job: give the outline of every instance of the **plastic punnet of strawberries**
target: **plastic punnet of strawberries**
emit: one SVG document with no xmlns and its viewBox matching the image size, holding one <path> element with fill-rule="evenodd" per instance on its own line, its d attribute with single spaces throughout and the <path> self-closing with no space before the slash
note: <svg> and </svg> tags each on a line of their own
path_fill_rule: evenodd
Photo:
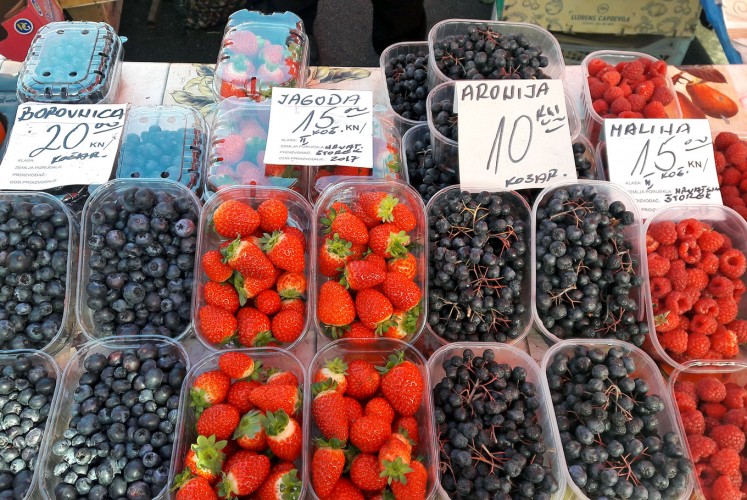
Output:
<svg viewBox="0 0 747 500">
<path fill-rule="evenodd" d="M 298 379 L 291 372 L 264 368 L 247 353 L 230 351 L 219 355 L 219 369 L 205 372 L 198 376 L 190 389 L 191 407 L 196 417 L 196 436 L 183 460 L 185 468 L 176 478 L 172 488 L 177 491 L 175 500 L 212 500 L 241 497 L 254 494 L 258 500 L 297 500 L 300 496 L 302 475 L 297 465 L 301 459 L 303 436 L 300 416 L 302 394 Z"/>
<path fill-rule="evenodd" d="M 317 317 L 325 334 L 332 338 L 373 338 L 379 336 L 403 339 L 415 333 L 422 310 L 421 304 L 422 292 L 419 285 L 414 281 L 419 272 L 417 259 L 411 252 L 413 241 L 412 233 L 417 227 L 418 221 L 411 207 L 392 195 L 384 192 L 363 192 L 351 203 L 334 202 L 324 214 L 320 224 L 324 229 L 319 250 L 317 272 L 331 279 L 320 286 L 317 298 Z"/>
<path fill-rule="evenodd" d="M 744 498 L 747 493 L 747 482 L 744 477 L 747 472 L 747 450 L 745 450 L 745 430 L 747 430 L 747 392 L 744 385 L 728 382 L 724 383 L 719 377 L 708 375 L 689 376 L 684 380 L 677 379 L 674 384 L 674 395 L 687 439 L 691 457 L 695 465 L 695 473 L 706 500 L 733 500 Z"/>
<path fill-rule="evenodd" d="M 333 358 L 313 375 L 311 414 L 315 425 L 321 435 L 313 444 L 313 456 L 310 467 L 313 490 L 320 499 L 358 498 L 363 499 L 365 495 L 381 495 L 385 498 L 416 500 L 425 498 L 428 484 L 428 471 L 416 454 L 421 436 L 419 427 L 428 423 L 418 421 L 415 416 L 422 403 L 425 384 L 417 365 L 406 359 L 402 351 L 398 351 L 383 360 L 383 365 L 377 366 L 366 360 Z"/>
<path fill-rule="evenodd" d="M 248 204 L 238 200 L 226 200 L 216 208 L 212 216 L 213 228 L 222 240 L 219 248 L 207 250 L 201 257 L 202 270 L 209 280 L 203 284 L 202 295 L 205 304 L 199 308 L 198 331 L 207 342 L 216 345 L 236 344 L 249 347 L 286 345 L 294 342 L 304 333 L 306 313 L 306 239 L 302 230 L 294 226 L 289 219 L 287 205 L 282 201 L 272 197 L 259 204 L 256 210 Z"/>
<path fill-rule="evenodd" d="M 716 136 L 713 142 L 715 162 L 722 200 L 724 204 L 739 213 L 743 218 L 747 219 L 747 141 L 741 140 L 736 134 L 729 132 L 722 132 Z"/>
<path fill-rule="evenodd" d="M 729 237 L 703 222 L 690 218 L 679 222 L 667 221 L 654 222 L 649 226 L 646 237 L 650 286 L 656 332 L 661 347 L 678 363 L 694 359 L 728 359 L 737 356 L 740 344 L 747 342 L 747 321 L 737 318 L 738 308 L 746 287 L 741 278 L 747 268 L 747 259 L 742 251 L 732 247 Z"/>
</svg>

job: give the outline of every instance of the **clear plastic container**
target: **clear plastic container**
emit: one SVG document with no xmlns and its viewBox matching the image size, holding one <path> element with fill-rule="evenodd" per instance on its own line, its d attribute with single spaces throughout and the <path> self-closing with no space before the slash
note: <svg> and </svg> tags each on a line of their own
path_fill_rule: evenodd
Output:
<svg viewBox="0 0 747 500">
<path fill-rule="evenodd" d="M 410 361 L 418 367 L 424 382 L 423 398 L 420 407 L 414 416 L 418 422 L 419 437 L 418 444 L 412 451 L 412 457 L 422 456 L 422 462 L 428 472 L 428 484 L 426 490 L 425 499 L 436 498 L 438 478 L 438 457 L 430 391 L 432 386 L 426 361 L 417 349 L 400 340 L 392 339 L 379 339 L 375 341 L 363 343 L 359 341 L 347 339 L 340 339 L 321 348 L 313 358 L 308 368 L 304 402 L 304 415 L 311 415 L 311 384 L 312 375 L 324 366 L 326 361 L 339 357 L 348 362 L 354 360 L 366 360 L 378 366 L 386 365 L 388 356 L 397 351 L 403 351 L 405 360 Z M 313 441 L 322 435 L 312 418 L 307 418 L 304 441 L 306 462 L 311 464 L 314 450 Z M 303 482 L 308 485 L 308 495 L 315 500 L 319 499 L 310 480 L 310 476 L 308 472 Z"/>
<path fill-rule="evenodd" d="M 401 180 L 406 183 L 409 181 L 401 152 L 401 138 L 399 132 L 391 122 L 380 117 L 373 117 L 373 168 L 361 168 L 342 166 L 332 166 L 326 167 L 312 166 L 308 167 L 309 185 L 308 198 L 313 204 L 328 187 L 341 181 L 358 177 L 368 177 L 376 179 L 384 179 Z"/>
<path fill-rule="evenodd" d="M 385 89 L 387 88 L 386 77 L 384 71 L 390 61 L 402 55 L 406 55 L 412 53 L 416 54 L 422 52 L 428 55 L 428 42 L 402 42 L 391 45 L 384 50 L 380 57 L 380 70 Z M 387 91 L 387 97 L 386 102 L 387 110 L 399 132 L 403 136 L 411 128 L 424 122 L 404 117 L 394 111 Z"/>
<path fill-rule="evenodd" d="M 450 79 L 437 66 L 434 51 L 437 42 L 447 36 L 460 35 L 467 35 L 469 26 L 485 25 L 490 29 L 505 35 L 515 35 L 520 34 L 525 36 L 533 46 L 540 47 L 542 55 L 548 57 L 548 66 L 540 69 L 551 79 L 563 79 L 565 70 L 565 66 L 559 42 L 550 32 L 536 25 L 519 22 L 510 22 L 458 19 L 448 19 L 435 24 L 428 34 L 429 56 L 428 87 L 433 90 L 436 85 Z"/>
<path fill-rule="evenodd" d="M 193 192 L 183 185 L 169 179 L 116 179 L 101 186 L 87 201 L 84 207 L 81 218 L 83 222 L 79 260 L 81 264 L 79 268 L 76 307 L 77 320 L 85 337 L 92 341 L 103 337 L 96 327 L 93 316 L 94 312 L 87 304 L 87 286 L 93 271 L 87 264 L 92 254 L 88 239 L 93 233 L 93 223 L 90 215 L 99 210 L 104 204 L 117 203 L 122 193 L 131 188 L 149 188 L 154 191 L 167 193 L 173 196 L 184 196 L 191 200 L 195 216 L 198 220 L 201 208 L 199 201 Z M 191 333 L 192 328 L 191 321 L 181 333 L 175 336 L 176 340 L 181 340 Z M 195 253 L 195 267 L 198 262 L 197 253 Z M 199 235 L 200 228 L 196 227 L 195 233 Z"/>
<path fill-rule="evenodd" d="M 731 239 L 734 248 L 747 252 L 747 222 L 737 212 L 723 205 L 689 205 L 682 203 L 676 203 L 659 209 L 646 221 L 643 230 L 644 238 L 652 224 L 664 221 L 678 222 L 685 219 L 692 218 L 710 225 L 715 230 L 727 236 Z M 646 304 L 650 333 L 649 338 L 650 342 L 644 345 L 651 356 L 678 370 L 683 370 L 685 361 L 675 359 L 663 348 L 655 331 L 652 308 L 650 281 L 646 278 Z M 741 344 L 739 354 L 734 358 L 726 361 L 735 361 L 747 363 L 747 345 Z M 747 300 L 743 299 L 738 305 L 738 319 L 747 319 Z M 747 286 L 747 275 L 743 275 L 740 279 Z M 706 361 L 700 358 L 687 361 Z"/>
<path fill-rule="evenodd" d="M 62 317 L 59 329 L 47 342 L 36 345 L 31 345 L 27 347 L 38 349 L 51 355 L 58 353 L 67 342 L 75 329 L 75 293 L 77 273 L 79 224 L 73 214 L 66 205 L 52 195 L 43 192 L 11 191 L 0 191 L 0 202 L 17 202 L 21 201 L 33 204 L 47 203 L 57 210 L 63 211 L 68 221 L 67 256 L 66 274 L 64 283 L 65 289 L 64 309 L 61 313 Z"/>
<path fill-rule="evenodd" d="M 564 92 L 565 101 L 567 113 L 567 117 L 571 136 L 573 142 L 575 142 L 580 133 L 581 129 L 581 125 L 579 117 L 574 105 L 573 100 L 568 92 Z"/>
<path fill-rule="evenodd" d="M 455 98 L 455 84 L 451 81 L 447 81 L 436 86 L 429 92 L 426 105 L 427 109 L 428 125 L 431 135 L 431 143 L 434 161 L 455 165 L 459 165 L 458 140 L 448 138 L 439 132 L 434 123 L 434 118 L 432 110 L 432 103 L 447 100 L 451 101 L 453 106 Z"/>
<path fill-rule="evenodd" d="M 511 215 L 526 224 L 526 230 L 529 231 L 531 224 L 531 209 L 524 198 L 515 191 L 496 189 L 487 192 L 500 194 L 503 202 L 511 207 Z M 455 185 L 443 189 L 431 198 L 426 207 L 426 220 L 430 220 L 434 205 L 446 200 L 459 196 L 462 191 L 468 191 L 472 193 L 478 193 L 485 190 L 475 187 L 463 187 L 459 185 Z M 528 304 L 532 298 L 532 283 L 530 274 L 529 247 L 533 247 L 533 235 L 526 232 L 526 238 L 527 251 L 525 255 L 525 264 L 522 276 L 522 284 L 520 298 L 520 304 Z M 532 325 L 532 312 L 528 306 L 521 316 L 523 326 L 519 336 L 514 339 L 507 339 L 506 344 L 512 345 L 524 341 Z M 453 341 L 442 338 L 426 320 L 426 329 L 435 340 L 442 346 L 453 345 Z M 499 343 L 495 345 L 504 345 Z"/>
<path fill-rule="evenodd" d="M 280 199 L 288 209 L 288 224 L 298 228 L 305 234 L 308 249 L 313 237 L 312 223 L 313 209 L 306 199 L 294 191 L 283 188 L 267 186 L 248 187 L 244 186 L 235 186 L 222 189 L 205 204 L 201 213 L 200 227 L 202 228 L 198 240 L 196 256 L 201 256 L 210 250 L 217 250 L 224 241 L 212 228 L 212 216 L 216 209 L 224 202 L 230 200 L 238 200 L 248 204 L 256 209 L 263 201 L 270 199 Z M 232 345 L 215 345 L 211 343 L 204 337 L 199 319 L 199 310 L 205 303 L 203 292 L 204 284 L 209 281 L 202 266 L 197 264 L 192 297 L 192 314 L 194 329 L 199 340 L 207 347 L 212 350 L 221 350 L 232 349 Z M 302 343 L 309 330 L 312 311 L 312 303 L 310 299 L 311 276 L 311 256 L 307 250 L 305 272 L 307 283 L 307 293 L 304 331 L 295 342 L 283 347 L 291 351 L 297 346 Z M 251 299 L 247 300 L 247 305 L 251 305 Z"/>
<path fill-rule="evenodd" d="M 410 250 L 417 262 L 417 273 L 414 279 L 421 291 L 421 313 L 415 331 L 403 340 L 413 344 L 421 333 L 425 324 L 427 307 L 427 222 L 425 216 L 425 209 L 420 195 L 410 186 L 398 181 L 390 181 L 379 179 L 370 179 L 366 180 L 352 180 L 340 182 L 324 192 L 315 205 L 314 214 L 314 229 L 312 251 L 314 256 L 313 263 L 313 282 L 309 286 L 313 293 L 312 302 L 314 311 L 313 324 L 320 337 L 325 337 L 322 327 L 317 315 L 316 302 L 318 292 L 323 283 L 333 279 L 323 276 L 319 271 L 318 257 L 324 242 L 323 227 L 321 220 L 331 207 L 334 202 L 342 202 L 349 206 L 357 204 L 358 196 L 362 193 L 379 192 L 386 192 L 398 199 L 400 203 L 405 203 L 413 212 L 417 221 L 416 228 L 409 233 L 411 246 Z"/>
<path fill-rule="evenodd" d="M 190 405 L 191 400 L 189 388 L 193 385 L 198 376 L 206 372 L 218 369 L 218 361 L 223 352 L 215 352 L 207 355 L 192 367 L 187 374 L 185 379 L 179 407 L 179 419 L 177 423 L 169 476 L 169 488 L 173 487 L 176 476 L 185 469 L 184 460 L 191 444 L 195 442 L 197 435 L 196 427 L 197 419 L 194 410 Z M 303 366 L 299 359 L 286 350 L 269 347 L 262 348 L 234 349 L 234 351 L 243 352 L 251 356 L 255 362 L 261 362 L 264 369 L 274 368 L 292 373 L 298 379 L 300 387 L 304 388 L 304 395 L 310 394 L 310 386 L 305 380 L 306 374 Z M 298 469 L 298 476 L 303 485 L 300 493 L 299 498 L 305 498 L 307 482 L 305 478 L 306 470 L 304 459 L 307 455 L 309 418 L 310 413 L 305 410 L 298 414 L 296 418 L 303 419 L 302 430 L 304 437 L 301 457 L 295 463 Z M 176 498 L 176 492 L 168 490 L 168 498 Z M 308 398 L 304 397 L 304 406 Z"/>
<path fill-rule="evenodd" d="M 402 155 L 404 167 L 407 173 L 408 181 L 414 188 L 418 190 L 426 203 L 431 198 L 441 189 L 458 183 L 459 177 L 458 159 L 452 159 L 452 163 L 437 162 L 433 157 L 433 150 L 430 130 L 426 122 L 413 127 L 404 134 L 402 142 Z M 437 179 L 425 182 L 426 176 L 425 161 L 427 157 L 431 158 L 434 167 L 439 173 Z M 408 158 L 411 153 L 414 159 Z M 418 173 L 413 169 L 421 169 Z"/>
<path fill-rule="evenodd" d="M 85 104 L 108 103 L 114 101 L 119 83 L 123 53 L 122 42 L 112 27 L 105 23 L 95 22 L 73 21 L 75 22 L 54 22 L 41 27 L 34 38 L 19 75 L 17 93 L 19 101 L 28 102 Z"/>
<path fill-rule="evenodd" d="M 190 367 L 189 358 L 186 351 L 177 341 L 161 336 L 144 336 L 134 337 L 114 337 L 92 341 L 82 345 L 69 361 L 62 375 L 62 383 L 58 385 L 58 402 L 50 416 L 51 421 L 48 430 L 49 435 L 47 439 L 50 444 L 45 451 L 40 464 L 40 469 L 46 472 L 38 478 L 38 491 L 34 498 L 55 499 L 54 489 L 62 479 L 52 473 L 55 466 L 61 462 L 61 458 L 51 453 L 51 443 L 61 439 L 72 417 L 73 393 L 78 386 L 80 378 L 85 372 L 84 363 L 87 358 L 94 354 L 102 354 L 106 356 L 114 352 L 129 349 L 136 349 L 146 343 L 154 344 L 156 348 L 169 347 L 176 353 L 187 371 Z M 166 498 L 169 490 L 165 486 L 158 494 L 153 496 L 153 500 Z M 182 385 L 182 400 L 188 392 L 183 389 L 188 386 Z M 178 424 L 175 433 L 179 429 Z"/>
<path fill-rule="evenodd" d="M 580 111 L 582 123 L 582 132 L 592 144 L 597 144 L 603 134 L 603 118 L 593 109 L 588 80 L 589 75 L 588 66 L 591 60 L 598 59 L 613 65 L 623 62 L 630 62 L 641 58 L 653 61 L 659 61 L 654 57 L 643 53 L 608 50 L 603 50 L 589 53 L 581 63 L 583 92 Z M 665 109 L 671 119 L 682 118 L 682 114 L 678 99 L 676 99 L 675 88 L 669 77 L 665 77 L 669 89 L 675 98 Z"/>
<path fill-rule="evenodd" d="M 430 377 L 430 388 L 432 392 L 445 377 L 444 362 L 456 356 L 461 357 L 465 350 L 469 349 L 477 356 L 482 356 L 485 351 L 490 349 L 494 352 L 496 363 L 508 363 L 512 368 L 519 366 L 526 369 L 526 381 L 535 385 L 537 392 L 537 398 L 540 405 L 537 412 L 539 420 L 537 423 L 542 426 L 543 440 L 547 449 L 544 455 L 544 464 L 550 466 L 558 484 L 558 491 L 552 496 L 552 500 L 559 500 L 563 498 L 566 488 L 566 476 L 562 469 L 560 461 L 557 456 L 562 447 L 554 418 L 549 406 L 551 401 L 543 395 L 543 379 L 537 362 L 524 352 L 516 347 L 502 344 L 492 344 L 468 342 L 457 342 L 442 347 L 430 356 L 427 364 Z M 439 475 L 438 492 L 440 498 L 448 498 L 446 491 L 441 487 Z M 438 444 L 438 427 L 435 423 L 434 438 Z M 430 413 L 435 413 L 433 406 Z M 446 435 L 444 441 L 449 441 Z"/>
<path fill-rule="evenodd" d="M 585 150 L 582 157 L 590 162 L 591 167 L 586 174 L 588 176 L 587 180 L 603 180 L 601 177 L 602 174 L 595 149 L 585 136 L 581 135 L 575 135 L 572 140 L 573 144 L 579 144 L 584 146 Z M 576 169 L 578 176 L 578 166 Z"/>
<path fill-rule="evenodd" d="M 207 140 L 207 129 L 203 117 L 192 108 L 176 105 L 168 106 L 142 106 L 132 107 L 129 111 L 121 145 L 116 173 L 116 178 L 158 178 L 169 179 L 179 182 L 198 194 L 201 187 L 202 162 Z"/>
<path fill-rule="evenodd" d="M 246 97 L 258 102 L 271 98 L 272 87 L 305 87 L 309 60 L 307 35 L 303 31 L 303 26 L 299 19 L 291 13 L 280 13 L 266 14 L 256 11 L 240 11 L 233 15 L 225 30 L 215 70 L 213 90 L 216 99 L 231 97 Z"/>
<path fill-rule="evenodd" d="M 562 353 L 572 353 L 576 346 L 584 346 L 590 349 L 599 349 L 606 353 L 613 347 L 621 349 L 635 361 L 636 371 L 628 375 L 632 378 L 640 378 L 647 382 L 649 389 L 648 395 L 657 395 L 663 400 L 665 408 L 659 415 L 659 427 L 660 437 L 669 432 L 673 432 L 679 437 L 681 444 L 685 442 L 685 437 L 682 431 L 681 423 L 677 422 L 676 407 L 672 401 L 667 385 L 661 375 L 655 362 L 640 349 L 628 343 L 610 339 L 585 339 L 578 340 L 563 341 L 551 347 L 545 354 L 541 361 L 542 391 L 550 411 L 554 414 L 555 410 L 552 400 L 547 377 L 547 370 L 556 355 Z M 566 485 L 571 491 L 571 498 L 585 500 L 589 499 L 574 482 L 570 476 L 564 453 L 558 453 L 557 457 L 566 479 Z M 689 499 L 693 489 L 693 479 L 690 475 L 688 489 L 677 500 Z M 560 434 L 556 419 L 552 418 L 551 422 L 554 434 L 559 438 Z M 688 449 L 683 444 L 683 451 Z M 690 458 L 688 452 L 686 458 Z"/>
<path fill-rule="evenodd" d="M 539 316 L 536 304 L 536 285 L 537 281 L 536 254 L 537 211 L 539 207 L 544 207 L 555 191 L 575 185 L 594 186 L 598 193 L 606 197 L 610 203 L 620 201 L 624 204 L 626 209 L 634 214 L 635 223 L 624 228 L 623 232 L 625 239 L 630 245 L 630 254 L 632 259 L 637 262 L 634 273 L 643 277 L 644 284 L 631 294 L 638 304 L 638 321 L 644 320 L 647 316 L 646 302 L 649 296 L 645 285 L 648 281 L 647 253 L 645 247 L 645 239 L 642 233 L 642 218 L 637 205 L 628 192 L 618 185 L 602 181 L 582 180 L 567 182 L 559 182 L 543 190 L 538 196 L 532 207 L 531 263 L 532 262 L 531 282 L 532 298 L 531 302 L 533 319 L 538 330 L 554 344 L 562 340 L 547 330 Z"/>
<path fill-rule="evenodd" d="M 269 186 L 286 187 L 305 195 L 307 187 L 305 167 L 292 165 L 281 165 L 265 164 L 264 159 L 270 116 L 270 103 L 258 105 L 247 99 L 230 98 L 222 101 L 217 106 L 210 130 L 209 153 L 206 162 L 203 195 L 206 199 L 222 188 L 235 185 Z"/>
</svg>

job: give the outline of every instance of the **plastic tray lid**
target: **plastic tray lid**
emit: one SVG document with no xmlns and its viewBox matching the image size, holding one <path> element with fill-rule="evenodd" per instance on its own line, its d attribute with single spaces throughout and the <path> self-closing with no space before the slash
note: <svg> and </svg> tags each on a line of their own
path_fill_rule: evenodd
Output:
<svg viewBox="0 0 747 500">
<path fill-rule="evenodd" d="M 259 11 L 255 11 L 246 9 L 242 9 L 230 15 L 225 29 L 225 33 L 234 29 L 241 24 L 250 23 L 254 25 L 264 25 L 285 26 L 290 30 L 294 30 L 300 33 L 304 33 L 305 31 L 302 19 L 294 13 L 289 11 L 281 12 L 275 12 L 267 14 Z"/>
</svg>

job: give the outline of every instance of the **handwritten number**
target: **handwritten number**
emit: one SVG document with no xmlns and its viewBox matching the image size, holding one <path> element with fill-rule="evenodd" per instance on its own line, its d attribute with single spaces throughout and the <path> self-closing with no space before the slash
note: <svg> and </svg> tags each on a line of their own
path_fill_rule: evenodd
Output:
<svg viewBox="0 0 747 500">
<path fill-rule="evenodd" d="M 642 149 L 631 172 L 631 177 L 636 176 L 636 170 L 639 169 L 638 175 L 643 175 L 650 145 L 650 140 L 647 140 Z M 640 169 L 638 168 L 640 164 Z"/>
<path fill-rule="evenodd" d="M 318 129 L 325 129 L 331 127 L 335 121 L 333 117 L 326 115 L 336 109 L 337 109 L 335 106 L 324 111 L 320 117 L 319 122 L 314 125 Z M 321 120 L 328 120 L 328 125 L 320 125 Z"/>
<path fill-rule="evenodd" d="M 655 160 L 654 166 L 658 169 L 666 172 L 670 170 L 675 167 L 676 161 L 676 156 L 672 151 L 668 150 L 662 150 L 667 143 L 676 136 L 672 136 L 662 143 L 659 148 L 657 155 L 660 157 L 665 154 L 671 156 L 671 165 L 667 168 L 663 168 L 658 165 Z"/>
<path fill-rule="evenodd" d="M 512 127 L 507 146 L 508 157 L 511 162 L 515 164 L 522 162 L 528 153 L 532 142 L 533 132 L 533 123 L 530 117 L 526 115 L 522 115 L 515 119 Z M 494 173 L 498 172 L 502 150 L 506 120 L 505 116 L 500 119 L 494 139 L 486 167 L 489 172 L 494 167 Z M 526 130 L 524 134 L 526 138 L 525 150 L 518 156 L 515 150 L 516 143 L 514 139 L 518 140 L 517 132 L 524 120 L 526 120 Z"/>
<path fill-rule="evenodd" d="M 302 131 L 305 132 L 308 128 L 311 123 L 314 116 L 315 112 L 313 109 L 304 119 L 293 131 L 293 133 L 295 133 L 300 129 L 303 127 Z"/>
<path fill-rule="evenodd" d="M 68 150 L 73 149 L 79 146 L 86 138 L 88 134 L 89 128 L 88 124 L 84 123 L 80 123 L 70 131 L 65 137 L 63 141 L 63 147 Z M 68 142 L 73 134 L 81 127 L 83 127 L 83 133 L 79 141 L 73 145 L 69 145 Z"/>
<path fill-rule="evenodd" d="M 500 120 L 496 134 L 491 151 L 489 156 L 488 163 L 486 170 L 490 170 L 493 162 L 495 166 L 495 172 L 493 173 L 498 173 L 498 169 L 501 147 L 502 145 L 503 133 L 505 125 L 505 116 Z M 494 163 L 492 160 L 495 155 Z"/>
<path fill-rule="evenodd" d="M 511 135 L 510 137 L 508 149 L 509 157 L 514 164 L 518 163 L 522 161 L 526 156 L 529 150 L 531 143 L 532 139 L 533 125 L 531 120 L 527 115 L 522 115 L 515 120 Z M 525 149 L 523 153 L 516 159 L 513 154 L 514 138 L 518 127 L 522 119 L 525 119 L 528 124 L 528 136 Z"/>
<path fill-rule="evenodd" d="M 30 158 L 36 157 L 43 152 L 47 150 L 58 150 L 60 146 L 56 147 L 51 147 L 58 137 L 61 131 L 61 125 L 52 125 L 46 130 L 49 132 L 55 129 L 54 135 L 47 145 L 43 147 L 38 148 L 32 151 L 29 155 Z"/>
</svg>

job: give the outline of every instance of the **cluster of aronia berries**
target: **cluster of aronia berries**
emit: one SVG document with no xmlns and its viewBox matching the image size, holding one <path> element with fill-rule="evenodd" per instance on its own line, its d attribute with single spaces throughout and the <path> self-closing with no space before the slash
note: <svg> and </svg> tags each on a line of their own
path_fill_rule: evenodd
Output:
<svg viewBox="0 0 747 500">
<path fill-rule="evenodd" d="M 738 212 L 743 218 L 747 219 L 747 142 L 740 139 L 736 134 L 729 132 L 722 132 L 716 136 L 713 142 L 715 163 L 723 204 Z"/>
<path fill-rule="evenodd" d="M 679 222 L 667 221 L 654 222 L 649 227 L 646 237 L 650 286 L 657 336 L 660 344 L 675 361 L 682 362 L 692 359 L 722 359 L 735 357 L 739 351 L 739 344 L 747 342 L 747 321 L 737 319 L 738 306 L 746 287 L 741 278 L 747 268 L 747 261 L 743 252 L 732 247 L 730 238 L 702 222 L 691 218 Z"/>
</svg>

